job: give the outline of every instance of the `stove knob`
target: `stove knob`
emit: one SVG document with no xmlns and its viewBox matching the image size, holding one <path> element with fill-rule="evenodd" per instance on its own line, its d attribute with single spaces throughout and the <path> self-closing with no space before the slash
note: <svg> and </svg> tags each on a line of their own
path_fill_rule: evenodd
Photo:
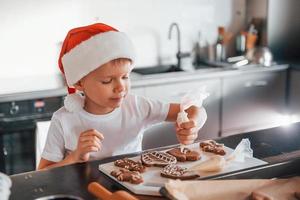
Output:
<svg viewBox="0 0 300 200">
<path fill-rule="evenodd" d="M 15 104 L 17 103 L 13 102 L 11 103 L 10 114 L 13 115 L 17 114 L 19 110 L 19 106 Z"/>
</svg>

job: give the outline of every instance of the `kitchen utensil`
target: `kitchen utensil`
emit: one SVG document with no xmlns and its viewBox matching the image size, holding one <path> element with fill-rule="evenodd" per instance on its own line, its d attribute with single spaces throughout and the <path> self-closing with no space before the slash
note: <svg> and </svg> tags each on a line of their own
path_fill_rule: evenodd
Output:
<svg viewBox="0 0 300 200">
<path fill-rule="evenodd" d="M 115 191 L 117 192 L 112 193 L 105 188 L 103 186 L 96 182 L 91 182 L 88 186 L 88 191 L 98 198 L 102 199 L 103 200 L 138 200 L 138 199 L 127 192 L 123 190 Z"/>
<path fill-rule="evenodd" d="M 249 64 L 249 60 L 244 56 L 243 55 L 239 56 L 231 57 L 227 58 L 227 62 L 230 63 L 231 63 L 231 67 L 234 68 L 238 68 L 246 65 Z"/>
<path fill-rule="evenodd" d="M 247 51 L 246 56 L 246 58 L 251 62 L 249 63 L 256 64 L 260 64 L 264 66 L 272 66 L 273 56 L 269 48 L 265 47 L 256 47 Z"/>
</svg>

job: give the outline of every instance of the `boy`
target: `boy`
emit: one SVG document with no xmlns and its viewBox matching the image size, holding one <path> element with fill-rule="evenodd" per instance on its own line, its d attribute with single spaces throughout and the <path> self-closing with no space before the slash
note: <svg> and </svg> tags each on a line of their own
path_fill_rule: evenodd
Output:
<svg viewBox="0 0 300 200">
<path fill-rule="evenodd" d="M 180 110 L 179 104 L 166 104 L 159 101 L 150 100 L 137 96 L 128 93 L 130 86 L 129 75 L 133 67 L 135 59 L 134 49 L 132 44 L 128 37 L 114 28 L 104 24 L 97 23 L 91 25 L 70 30 L 64 41 L 59 59 L 59 66 L 65 77 L 68 87 L 69 94 L 66 98 L 63 107 L 54 113 L 51 122 L 46 143 L 38 169 L 49 168 L 95 159 L 99 159 L 110 156 L 141 151 L 141 146 L 144 129 L 156 123 L 164 121 L 176 121 L 177 114 Z M 207 118 L 205 109 L 192 106 L 187 109 L 189 121 L 181 124 L 175 132 L 180 143 L 187 144 L 191 144 L 197 137 L 197 132 L 203 125 Z M 79 91 L 83 96 L 75 92 Z"/>
</svg>

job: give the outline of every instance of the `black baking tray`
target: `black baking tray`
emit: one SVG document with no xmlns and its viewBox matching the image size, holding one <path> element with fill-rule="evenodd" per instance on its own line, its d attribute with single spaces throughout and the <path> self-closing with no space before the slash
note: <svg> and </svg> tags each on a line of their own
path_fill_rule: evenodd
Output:
<svg viewBox="0 0 300 200">
<path fill-rule="evenodd" d="M 241 179 L 260 179 L 281 178 L 286 178 L 296 176 L 300 176 L 300 158 L 296 158 L 291 160 L 290 160 L 273 164 L 268 164 L 260 166 L 232 172 L 219 175 L 202 178 L 199 178 L 199 180 L 205 180 L 209 179 L 216 180 L 220 180 Z M 163 196 L 169 198 L 167 199 L 178 200 L 175 198 L 170 194 L 169 194 L 165 187 L 162 187 L 159 192 Z"/>
</svg>

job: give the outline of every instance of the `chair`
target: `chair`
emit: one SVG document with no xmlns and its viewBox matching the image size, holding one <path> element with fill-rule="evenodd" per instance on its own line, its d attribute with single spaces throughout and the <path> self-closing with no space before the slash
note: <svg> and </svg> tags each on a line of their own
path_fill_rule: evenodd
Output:
<svg viewBox="0 0 300 200">
<path fill-rule="evenodd" d="M 46 142 L 48 131 L 50 124 L 51 121 L 38 121 L 40 122 L 36 122 L 35 140 L 35 150 L 36 166 L 36 170 L 38 166 L 41 158 L 41 155 L 42 153 Z"/>
</svg>

